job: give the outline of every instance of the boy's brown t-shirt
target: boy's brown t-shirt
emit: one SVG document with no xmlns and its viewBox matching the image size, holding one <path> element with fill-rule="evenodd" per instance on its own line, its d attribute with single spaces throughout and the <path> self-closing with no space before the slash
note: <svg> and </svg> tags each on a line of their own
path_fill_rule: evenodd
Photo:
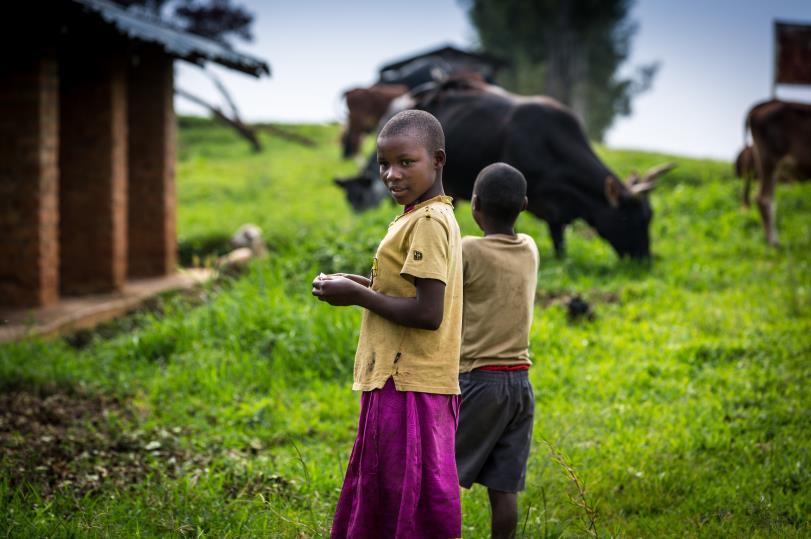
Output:
<svg viewBox="0 0 811 539">
<path fill-rule="evenodd" d="M 371 289 L 386 295 L 400 297 L 416 297 L 414 278 L 429 278 L 445 282 L 443 319 L 438 330 L 424 330 L 396 324 L 368 310 L 363 312 L 358 348 L 355 356 L 353 389 L 363 391 L 382 388 L 390 376 L 394 379 L 397 390 L 444 394 L 459 394 L 458 376 L 462 315 L 462 281 L 461 238 L 450 197 L 438 196 L 417 205 L 409 212 L 400 215 L 390 224 L 386 235 L 378 247 L 373 263 Z"/>
<path fill-rule="evenodd" d="M 462 239 L 464 298 L 460 372 L 466 372 L 488 365 L 531 365 L 529 353 L 529 334 L 533 314 L 539 259 L 537 247 L 533 239 L 525 234 L 509 235 L 496 234 L 483 237 L 466 236 Z"/>
</svg>

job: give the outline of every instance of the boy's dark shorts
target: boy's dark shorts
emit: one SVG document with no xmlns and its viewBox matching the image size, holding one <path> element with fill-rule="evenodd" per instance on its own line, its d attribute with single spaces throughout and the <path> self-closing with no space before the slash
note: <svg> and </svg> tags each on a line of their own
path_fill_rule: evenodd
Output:
<svg viewBox="0 0 811 539">
<path fill-rule="evenodd" d="M 462 396 L 462 401 L 455 445 L 460 486 L 470 488 L 474 482 L 495 490 L 507 492 L 517 492 L 524 489 L 527 461 L 530 449 L 535 405 L 533 392 L 528 376 L 528 371 L 504 371 L 498 372 L 476 370 L 466 373 L 461 373 L 459 378 Z"/>
</svg>

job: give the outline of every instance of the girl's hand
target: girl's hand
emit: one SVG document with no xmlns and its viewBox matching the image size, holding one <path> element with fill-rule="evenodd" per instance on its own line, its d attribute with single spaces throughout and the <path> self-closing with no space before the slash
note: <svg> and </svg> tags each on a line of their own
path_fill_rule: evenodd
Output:
<svg viewBox="0 0 811 539">
<path fill-rule="evenodd" d="M 370 280 L 366 277 L 358 275 L 343 273 L 337 273 L 332 275 L 345 277 L 363 286 L 368 288 L 370 285 Z"/>
<path fill-rule="evenodd" d="M 312 282 L 312 294 L 317 297 L 320 296 L 320 291 L 321 281 L 326 275 L 322 273 L 319 273 Z"/>
<path fill-rule="evenodd" d="M 331 275 L 319 276 L 313 282 L 312 294 L 320 300 L 328 303 L 334 306 L 341 306 L 358 305 L 360 295 L 366 290 L 365 286 L 347 277 L 337 275 Z"/>
</svg>

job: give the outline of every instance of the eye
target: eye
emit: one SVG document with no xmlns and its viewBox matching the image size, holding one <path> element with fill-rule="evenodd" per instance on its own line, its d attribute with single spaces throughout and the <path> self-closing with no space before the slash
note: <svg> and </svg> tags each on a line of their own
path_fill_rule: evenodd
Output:
<svg viewBox="0 0 811 539">
<path fill-rule="evenodd" d="M 402 159 L 401 162 L 401 166 L 402 166 L 406 167 L 411 165 L 414 161 L 410 159 Z"/>
</svg>

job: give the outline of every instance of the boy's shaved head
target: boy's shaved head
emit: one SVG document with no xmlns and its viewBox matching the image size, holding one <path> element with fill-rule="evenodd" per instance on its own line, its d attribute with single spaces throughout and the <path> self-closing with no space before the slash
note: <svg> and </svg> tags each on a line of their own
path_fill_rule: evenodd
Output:
<svg viewBox="0 0 811 539">
<path fill-rule="evenodd" d="M 499 162 L 486 166 L 478 175 L 474 185 L 473 194 L 477 196 L 479 207 L 485 215 L 504 224 L 512 225 L 523 209 L 527 186 L 524 175 L 517 169 L 505 163 Z"/>
<path fill-rule="evenodd" d="M 417 137 L 425 148 L 431 154 L 440 149 L 445 149 L 445 139 L 442 127 L 438 120 L 430 113 L 419 110 L 406 110 L 398 113 L 389 120 L 380 131 L 378 138 L 392 137 L 406 135 Z"/>
</svg>

